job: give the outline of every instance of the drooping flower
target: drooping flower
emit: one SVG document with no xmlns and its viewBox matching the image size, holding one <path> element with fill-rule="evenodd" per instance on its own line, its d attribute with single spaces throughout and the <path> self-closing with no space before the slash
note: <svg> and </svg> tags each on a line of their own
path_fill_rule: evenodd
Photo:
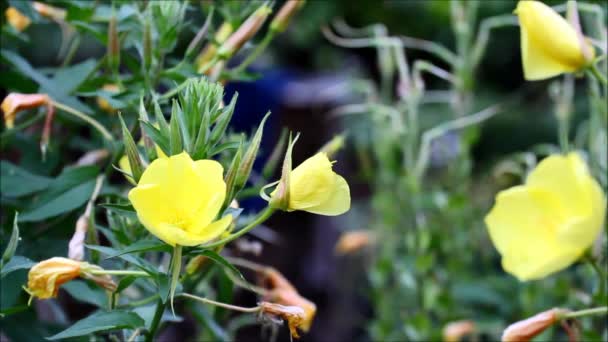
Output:
<svg viewBox="0 0 608 342">
<path fill-rule="evenodd" d="M 332 164 L 325 153 L 321 152 L 306 160 L 292 171 L 289 176 L 289 181 L 281 180 L 283 182 L 288 183 L 288 192 L 282 191 L 282 186 L 287 186 L 280 183 L 278 187 L 271 194 L 271 205 L 279 196 L 287 197 L 288 201 L 286 208 L 279 208 L 289 211 L 301 210 L 317 214 L 331 216 L 341 215 L 350 209 L 350 192 L 349 187 L 344 178 L 337 174 L 332 169 Z"/>
<path fill-rule="evenodd" d="M 226 185 L 223 179 L 223 168 L 218 162 L 211 160 L 203 160 L 193 161 L 185 151 L 181 153 L 167 158 L 159 158 L 153 161 L 145 170 L 137 186 L 130 191 L 128 196 L 141 222 L 151 233 L 171 246 L 194 246 L 211 240 L 217 237 L 227 229 L 232 221 L 231 215 L 227 215 L 219 220 L 215 221 L 226 195 Z"/>
<path fill-rule="evenodd" d="M 23 110 L 35 108 L 42 106 L 47 106 L 48 111 L 53 110 L 49 96 L 45 94 L 31 94 L 11 93 L 6 96 L 0 105 L 0 107 L 4 113 L 4 118 L 6 126 L 9 129 L 14 127 L 14 123 L 17 113 Z"/>
<path fill-rule="evenodd" d="M 581 69 L 593 59 L 593 49 L 590 44 L 585 46 L 588 42 L 581 39 L 576 30 L 570 23 L 551 8 L 539 1 L 523 0 L 518 3 L 515 13 L 519 16 L 521 37 L 521 52 L 525 80 L 540 80 L 548 78 L 564 73 L 574 72 Z M 583 48 L 588 50 L 587 59 Z"/>
<path fill-rule="evenodd" d="M 5 14 L 8 23 L 16 30 L 20 32 L 24 30 L 31 24 L 31 20 L 14 7 L 10 7 L 6 9 Z"/>
<path fill-rule="evenodd" d="M 526 342 L 531 340 L 536 336 L 540 334 L 559 320 L 560 315 L 566 311 L 564 309 L 551 309 L 537 314 L 527 319 L 509 325 L 503 332 L 501 339 L 502 342 Z"/>
<path fill-rule="evenodd" d="M 46 299 L 56 297 L 60 286 L 65 283 L 70 281 L 80 276 L 81 268 L 81 262 L 61 257 L 55 257 L 43 261 L 33 266 L 30 270 L 28 276 L 28 281 L 26 291 L 32 296 L 42 299 Z"/>
<path fill-rule="evenodd" d="M 502 191 L 497 195 L 495 205 L 485 219 L 491 239 L 498 251 L 502 256 L 502 264 L 504 269 L 522 281 L 542 278 L 567 267 L 579 259 L 586 249 L 590 247 L 601 231 L 606 212 L 606 198 L 596 180 L 591 176 L 585 163 L 577 153 L 571 153 L 566 156 L 553 155 L 543 160 L 528 176 L 525 184 Z"/>
</svg>

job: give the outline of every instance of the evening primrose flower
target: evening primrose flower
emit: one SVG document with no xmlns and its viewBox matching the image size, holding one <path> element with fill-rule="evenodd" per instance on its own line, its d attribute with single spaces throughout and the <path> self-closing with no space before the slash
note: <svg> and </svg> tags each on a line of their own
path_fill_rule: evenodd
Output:
<svg viewBox="0 0 608 342">
<path fill-rule="evenodd" d="M 7 21 L 15 30 L 20 32 L 24 30 L 31 24 L 31 20 L 14 7 L 10 7 L 6 9 L 5 14 Z"/>
<path fill-rule="evenodd" d="M 81 268 L 81 262 L 61 257 L 55 257 L 43 261 L 33 266 L 30 270 L 28 276 L 28 281 L 26 290 L 31 296 L 43 299 L 53 298 L 57 296 L 58 290 L 61 285 L 74 279 L 80 276 Z"/>
<path fill-rule="evenodd" d="M 589 43 L 588 47 L 582 44 L 588 44 L 587 40 L 582 42 L 576 30 L 569 22 L 548 6 L 538 1 L 523 0 L 518 3 L 515 13 L 519 16 L 521 37 L 521 52 L 525 80 L 540 80 L 548 78 L 564 73 L 574 72 L 586 66 L 593 58 L 593 49 Z M 585 58 L 585 53 L 582 49 L 588 49 L 589 58 Z"/>
<path fill-rule="evenodd" d="M 349 187 L 344 178 L 337 174 L 332 169 L 332 163 L 328 158 L 326 153 L 320 152 L 306 160 L 292 171 L 290 172 L 288 184 L 288 194 L 282 190 L 282 183 L 271 193 L 271 204 L 282 202 L 279 197 L 285 197 L 288 199 L 286 208 L 279 208 L 289 211 L 301 210 L 317 214 L 329 216 L 341 215 L 350 209 L 350 192 Z M 280 182 L 286 182 L 284 179 Z"/>
<path fill-rule="evenodd" d="M 606 212 L 606 198 L 596 180 L 592 178 L 585 163 L 577 153 L 571 153 L 567 155 L 553 155 L 543 160 L 528 176 L 525 184 L 502 191 L 497 195 L 495 205 L 485 219 L 491 239 L 498 251 L 502 256 L 502 264 L 504 269 L 522 281 L 542 278 L 567 267 L 576 261 L 600 234 Z"/>
<path fill-rule="evenodd" d="M 129 174 L 133 173 L 132 172 L 131 166 L 128 159 L 128 156 L 125 154 L 120 158 L 118 163 L 121 170 Z M 167 158 L 167 156 L 163 151 L 158 145 L 155 145 L 155 148 L 157 155 L 158 158 Z M 132 177 L 125 175 L 125 177 L 130 183 L 135 184 L 136 184 Z M 141 141 L 139 145 L 143 145 L 143 141 Z"/>
<path fill-rule="evenodd" d="M 220 210 L 226 195 L 226 185 L 223 179 L 223 168 L 218 162 L 211 160 L 201 160 L 193 161 L 185 151 L 181 153 L 167 158 L 159 158 L 155 160 L 145 169 L 137 186 L 130 191 L 128 197 L 136 211 L 140 221 L 151 233 L 171 246 L 194 246 L 211 240 L 217 237 L 227 229 L 232 221 L 231 215 L 227 215 L 219 220 L 214 221 Z"/>
</svg>

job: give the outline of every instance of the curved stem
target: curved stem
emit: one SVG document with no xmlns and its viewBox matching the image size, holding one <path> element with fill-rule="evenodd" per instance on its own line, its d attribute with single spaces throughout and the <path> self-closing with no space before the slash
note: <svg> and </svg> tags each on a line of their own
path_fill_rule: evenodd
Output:
<svg viewBox="0 0 608 342">
<path fill-rule="evenodd" d="M 559 318 L 564 319 L 569 319 L 581 317 L 585 316 L 604 315 L 608 314 L 608 306 L 602 306 L 604 307 L 600 307 L 570 312 L 564 314 Z"/>
<path fill-rule="evenodd" d="M 54 106 L 66 112 L 75 116 L 88 123 L 100 132 L 105 139 L 112 142 L 114 139 L 110 132 L 102 125 L 97 121 L 93 119 L 89 116 L 75 109 L 61 103 L 55 101 L 51 99 L 50 103 Z"/>
<path fill-rule="evenodd" d="M 589 68 L 590 73 L 599 81 L 603 84 L 606 85 L 608 84 L 608 80 L 598 69 L 596 64 L 592 64 Z"/>
<path fill-rule="evenodd" d="M 262 309 L 258 306 L 249 308 L 237 306 L 225 303 L 215 301 L 207 298 L 201 297 L 186 293 L 183 293 L 178 296 L 180 296 L 192 299 L 207 304 L 209 304 L 231 310 L 236 311 L 247 313 L 255 313 L 260 311 Z"/>
<path fill-rule="evenodd" d="M 275 209 L 268 206 L 264 211 L 259 214 L 255 219 L 246 226 L 237 232 L 225 238 L 215 242 L 206 245 L 200 246 L 206 249 L 224 245 L 240 237 L 248 232 L 257 226 L 264 222 L 274 213 Z"/>
<path fill-rule="evenodd" d="M 150 274 L 144 271 L 126 270 L 105 270 L 101 269 L 103 270 L 93 270 L 88 273 L 90 273 L 94 275 L 134 275 L 139 276 L 150 277 Z"/>
</svg>

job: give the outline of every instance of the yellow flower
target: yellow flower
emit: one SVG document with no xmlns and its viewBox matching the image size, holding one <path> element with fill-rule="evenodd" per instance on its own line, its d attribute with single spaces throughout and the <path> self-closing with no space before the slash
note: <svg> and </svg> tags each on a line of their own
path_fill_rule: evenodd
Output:
<svg viewBox="0 0 608 342">
<path fill-rule="evenodd" d="M 16 30 L 20 32 L 26 29 L 30 25 L 31 21 L 27 16 L 23 15 L 20 11 L 13 7 L 8 7 L 5 12 L 5 15 L 9 24 Z"/>
<path fill-rule="evenodd" d="M 180 154 L 154 160 L 145 170 L 137 186 L 130 191 L 128 196 L 135 209 L 142 224 L 153 234 L 170 245 L 193 246 L 209 241 L 217 237 L 229 227 L 233 217 L 228 215 L 214 222 L 224 201 L 226 194 L 226 185 L 223 179 L 223 168 L 218 162 L 211 160 L 203 160 L 193 161 L 185 151 Z"/>
<path fill-rule="evenodd" d="M 99 95 L 96 99 L 99 108 L 109 113 L 115 113 L 116 109 L 112 107 L 108 100 L 100 96 Z M 101 88 L 105 91 L 112 94 L 118 93 L 120 90 L 119 86 L 118 86 L 114 84 L 106 84 Z"/>
<path fill-rule="evenodd" d="M 548 78 L 564 73 L 577 71 L 586 65 L 593 57 L 593 48 L 589 44 L 588 49 L 589 59 L 585 59 L 585 53 L 577 32 L 573 26 L 550 7 L 538 1 L 521 0 L 514 12 L 519 16 L 521 36 L 521 52 L 525 80 L 540 80 Z"/>
<path fill-rule="evenodd" d="M 74 279 L 80 276 L 81 268 L 81 263 L 77 261 L 61 257 L 55 257 L 41 262 L 33 266 L 30 270 L 28 276 L 28 282 L 26 290 L 30 295 L 43 299 L 53 298 L 57 296 L 58 290 L 61 285 Z"/>
<path fill-rule="evenodd" d="M 349 187 L 344 178 L 332 171 L 332 164 L 327 157 L 326 153 L 320 152 L 305 161 L 293 170 L 290 175 L 289 186 L 289 203 L 286 211 L 301 210 L 321 215 L 334 216 L 342 214 L 350 209 L 350 194 Z M 271 194 L 271 197 L 277 196 L 280 192 L 277 187 Z"/>
<path fill-rule="evenodd" d="M 124 171 L 130 174 L 132 172 L 130 164 L 128 158 L 128 157 L 125 153 L 119 160 L 119 168 Z M 167 156 L 163 151 L 158 145 L 155 145 L 155 148 L 157 155 L 158 158 L 167 158 Z M 130 183 L 135 184 L 135 182 L 132 177 L 124 175 Z M 143 140 L 138 144 L 143 145 Z"/>
<path fill-rule="evenodd" d="M 522 281 L 542 278 L 567 267 L 578 259 L 600 234 L 606 212 L 606 199 L 599 185 L 591 176 L 585 163 L 577 153 L 571 153 L 566 156 L 554 155 L 543 160 L 529 175 L 524 185 L 511 188 L 501 192 L 497 196 L 495 205 L 485 219 L 491 239 L 502 257 L 502 264 L 504 269 Z"/>
</svg>

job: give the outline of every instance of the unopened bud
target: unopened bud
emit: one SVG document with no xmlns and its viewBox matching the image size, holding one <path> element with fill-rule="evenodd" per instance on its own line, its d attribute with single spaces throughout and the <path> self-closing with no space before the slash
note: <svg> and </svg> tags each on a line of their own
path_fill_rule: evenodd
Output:
<svg viewBox="0 0 608 342">
<path fill-rule="evenodd" d="M 305 0 L 288 0 L 281 8 L 278 13 L 274 18 L 270 25 L 270 30 L 279 33 L 283 32 L 287 28 L 292 17 L 305 3 Z"/>
<path fill-rule="evenodd" d="M 67 15 L 67 11 L 63 9 L 35 1 L 32 4 L 34 10 L 38 12 L 41 16 L 58 21 L 64 21 Z"/>
<path fill-rule="evenodd" d="M 260 144 L 262 139 L 263 133 L 264 125 L 270 113 L 269 111 L 264 117 L 260 123 L 240 163 L 239 169 L 236 174 L 234 185 L 237 192 L 244 187 L 248 179 L 256 159 Z"/>
<path fill-rule="evenodd" d="M 118 34 L 116 17 L 113 13 L 109 21 L 108 28 L 108 41 L 107 54 L 109 66 L 111 70 L 117 71 L 120 63 L 120 44 Z"/>
<path fill-rule="evenodd" d="M 197 255 L 190 260 L 186 266 L 186 273 L 190 275 L 191 275 L 199 271 L 205 264 L 209 262 L 209 259 L 205 256 L 201 255 Z"/>
<path fill-rule="evenodd" d="M 257 33 L 272 11 L 267 5 L 263 5 L 258 9 L 239 27 L 237 31 L 233 33 L 219 49 L 217 54 L 222 59 L 227 59 L 231 57 L 248 41 Z"/>
<path fill-rule="evenodd" d="M 340 238 L 336 244 L 335 249 L 336 254 L 341 255 L 351 254 L 364 248 L 372 243 L 374 239 L 372 234 L 368 231 L 349 231 L 351 232 L 346 232 L 341 235 Z"/>
<path fill-rule="evenodd" d="M 323 145 L 319 151 L 327 154 L 328 158 L 332 159 L 337 153 L 340 150 L 344 147 L 345 141 L 345 134 L 340 134 L 335 136 L 329 141 L 324 145 Z"/>
<path fill-rule="evenodd" d="M 220 44 L 224 43 L 233 31 L 234 30 L 232 24 L 228 22 L 224 22 L 217 31 L 214 37 L 215 42 L 211 42 L 206 46 L 203 49 L 196 59 L 197 71 L 200 73 L 204 68 L 207 63 L 211 61 L 217 52 L 217 48 L 214 43 Z"/>
<path fill-rule="evenodd" d="M 146 17 L 144 22 L 143 41 L 143 57 L 144 65 L 143 63 L 144 72 L 149 72 L 150 67 L 152 62 L 152 35 L 151 30 L 150 19 Z"/>
<path fill-rule="evenodd" d="M 288 147 L 286 152 L 283 164 L 281 179 L 279 180 L 278 184 L 269 201 L 270 207 L 285 211 L 287 211 L 289 207 L 290 199 L 290 192 L 292 165 L 292 153 L 293 147 L 298 139 L 299 138 L 299 134 L 292 140 L 290 135 Z"/>
<path fill-rule="evenodd" d="M 472 333 L 475 331 L 475 322 L 468 320 L 461 321 L 457 321 L 448 323 L 443 329 L 443 342 L 459 342 L 463 337 Z"/>
<path fill-rule="evenodd" d="M 565 310 L 554 308 L 556 309 L 547 310 L 529 318 L 509 325 L 504 331 L 501 340 L 503 342 L 525 342 L 529 341 L 534 337 L 538 335 L 558 321 L 560 316 Z"/>
<path fill-rule="evenodd" d="M 20 11 L 13 7 L 6 8 L 5 14 L 7 21 L 16 31 L 20 32 L 26 29 L 30 25 L 31 21 L 28 17 L 21 13 Z"/>
</svg>

